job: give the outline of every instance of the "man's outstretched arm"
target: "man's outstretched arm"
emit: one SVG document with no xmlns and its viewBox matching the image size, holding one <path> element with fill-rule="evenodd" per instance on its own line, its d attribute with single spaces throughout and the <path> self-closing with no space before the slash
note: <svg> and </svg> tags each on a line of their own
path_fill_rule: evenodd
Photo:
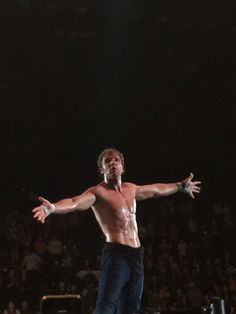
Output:
<svg viewBox="0 0 236 314">
<path fill-rule="evenodd" d="M 83 193 L 77 196 L 70 198 L 63 199 L 55 203 L 51 203 L 51 202 L 42 197 L 39 197 L 39 200 L 42 204 L 36 207 L 32 210 L 33 214 L 33 217 L 44 224 L 46 217 L 53 213 L 58 214 L 63 214 L 73 212 L 77 210 L 86 210 L 90 208 L 95 202 L 96 201 L 96 197 L 94 193 L 94 188 L 89 189 Z"/>
<path fill-rule="evenodd" d="M 201 183 L 201 181 L 192 181 L 193 177 L 193 176 L 192 172 L 189 177 L 182 181 L 174 183 L 159 183 L 147 185 L 139 186 L 137 186 L 136 193 L 136 199 L 139 200 L 144 200 L 150 198 L 167 196 L 178 192 L 182 192 L 187 194 L 194 198 L 194 193 L 200 193 L 201 188 L 199 186 Z"/>
</svg>

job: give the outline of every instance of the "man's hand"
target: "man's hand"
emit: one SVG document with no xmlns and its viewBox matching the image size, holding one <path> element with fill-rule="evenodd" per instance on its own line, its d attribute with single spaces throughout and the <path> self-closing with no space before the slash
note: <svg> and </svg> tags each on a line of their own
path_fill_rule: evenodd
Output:
<svg viewBox="0 0 236 314">
<path fill-rule="evenodd" d="M 47 200 L 42 197 L 37 198 L 39 199 L 39 200 L 42 204 L 39 206 L 34 208 L 32 211 L 34 213 L 33 217 L 42 223 L 44 223 L 47 216 L 54 212 L 55 212 L 55 205 L 51 203 Z"/>
<path fill-rule="evenodd" d="M 181 192 L 185 193 L 190 195 L 190 197 L 195 198 L 195 197 L 193 193 L 200 193 L 201 189 L 198 185 L 201 184 L 201 181 L 192 181 L 194 175 L 192 174 L 194 173 L 190 173 L 189 177 L 185 179 L 180 183 L 178 183 L 178 187 Z"/>
</svg>

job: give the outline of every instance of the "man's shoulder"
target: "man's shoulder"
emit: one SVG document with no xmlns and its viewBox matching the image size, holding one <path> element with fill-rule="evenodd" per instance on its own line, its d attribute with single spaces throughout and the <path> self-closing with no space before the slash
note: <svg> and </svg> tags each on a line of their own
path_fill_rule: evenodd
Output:
<svg viewBox="0 0 236 314">
<path fill-rule="evenodd" d="M 95 195 L 99 193 L 103 190 L 104 190 L 104 182 L 102 182 L 98 183 L 98 184 L 91 187 L 84 192 L 86 193 L 91 193 Z"/>
<path fill-rule="evenodd" d="M 137 185 L 131 182 L 123 182 L 122 185 L 123 187 L 132 188 L 136 188 L 137 186 Z"/>
<path fill-rule="evenodd" d="M 98 184 L 93 186 L 92 186 L 86 189 L 82 194 L 91 193 L 93 194 L 97 192 L 95 191 L 100 188 L 101 183 Z"/>
</svg>

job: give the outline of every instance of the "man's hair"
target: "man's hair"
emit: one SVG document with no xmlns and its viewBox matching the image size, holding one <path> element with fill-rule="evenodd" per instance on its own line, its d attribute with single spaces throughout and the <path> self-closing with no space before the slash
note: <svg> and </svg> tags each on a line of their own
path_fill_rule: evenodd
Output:
<svg viewBox="0 0 236 314">
<path fill-rule="evenodd" d="M 124 169 L 124 156 L 120 151 L 115 148 L 111 147 L 112 148 L 107 148 L 102 151 L 98 157 L 97 162 L 98 168 L 100 173 L 102 173 L 102 164 L 103 158 L 106 153 L 111 152 L 115 153 L 120 157 L 123 169 Z"/>
</svg>

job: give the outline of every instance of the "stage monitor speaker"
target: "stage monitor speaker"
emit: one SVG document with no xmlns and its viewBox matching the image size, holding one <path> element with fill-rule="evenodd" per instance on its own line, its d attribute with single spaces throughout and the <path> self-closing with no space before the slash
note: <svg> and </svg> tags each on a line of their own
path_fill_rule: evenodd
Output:
<svg viewBox="0 0 236 314">
<path fill-rule="evenodd" d="M 41 298 L 40 306 L 42 313 L 43 314 L 82 314 L 82 300 L 80 296 L 78 295 L 46 295 Z"/>
</svg>

